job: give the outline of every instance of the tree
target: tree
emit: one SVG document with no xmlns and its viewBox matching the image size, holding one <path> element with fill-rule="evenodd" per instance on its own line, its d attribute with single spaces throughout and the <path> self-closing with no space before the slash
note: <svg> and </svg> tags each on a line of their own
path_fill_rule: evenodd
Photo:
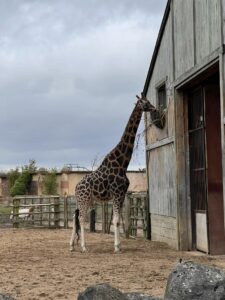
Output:
<svg viewBox="0 0 225 300">
<path fill-rule="evenodd" d="M 47 174 L 43 177 L 43 181 L 44 194 L 49 195 L 56 195 L 57 193 L 57 173 L 56 169 L 51 169 L 51 170 L 47 172 Z"/>
<path fill-rule="evenodd" d="M 9 189 L 11 189 L 13 185 L 14 185 L 16 180 L 18 179 L 20 175 L 19 170 L 18 168 L 14 169 L 11 169 L 7 174 L 7 176 L 9 184 Z"/>
<path fill-rule="evenodd" d="M 20 174 L 18 170 L 18 169 L 14 170 L 14 171 L 11 176 L 12 178 L 11 177 L 12 182 L 14 179 L 14 183 L 10 188 L 10 195 L 13 197 L 17 195 L 23 195 L 27 194 L 32 180 L 32 175 L 36 170 L 36 163 L 34 159 L 30 160 L 28 165 L 24 165 L 22 168 L 22 172 Z M 17 178 L 15 177 L 18 176 Z"/>
</svg>

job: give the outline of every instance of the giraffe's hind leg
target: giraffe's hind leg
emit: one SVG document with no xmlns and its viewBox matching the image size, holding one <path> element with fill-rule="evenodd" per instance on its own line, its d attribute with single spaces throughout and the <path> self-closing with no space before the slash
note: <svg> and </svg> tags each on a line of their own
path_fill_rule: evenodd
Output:
<svg viewBox="0 0 225 300">
<path fill-rule="evenodd" d="M 120 247 L 120 241 L 119 224 L 119 220 L 120 214 L 117 210 L 116 212 L 114 212 L 113 220 L 114 230 L 114 252 L 116 253 L 120 252 L 121 248 Z"/>
<path fill-rule="evenodd" d="M 85 224 L 85 220 L 83 216 L 81 216 L 80 219 L 81 235 L 81 251 L 83 252 L 87 252 L 87 249 L 85 243 L 85 237 L 84 230 L 85 232 L 84 228 Z"/>
<path fill-rule="evenodd" d="M 115 253 L 119 253 L 121 250 L 119 226 L 120 224 L 120 215 L 121 209 L 124 201 L 124 197 L 126 196 L 119 197 L 114 199 L 113 206 L 113 216 L 114 234 L 114 251 Z"/>
<path fill-rule="evenodd" d="M 74 251 L 75 250 L 74 247 L 75 235 L 76 231 L 75 226 L 75 213 L 73 216 L 73 226 L 72 233 L 70 241 L 70 251 Z"/>
<path fill-rule="evenodd" d="M 77 245 L 80 237 L 79 231 L 80 231 L 79 214 L 79 209 L 77 209 L 76 208 L 75 213 L 73 216 L 73 226 L 72 233 L 70 241 L 70 250 L 73 251 L 74 251 L 74 247 L 75 235 L 76 233 L 77 239 Z"/>
</svg>

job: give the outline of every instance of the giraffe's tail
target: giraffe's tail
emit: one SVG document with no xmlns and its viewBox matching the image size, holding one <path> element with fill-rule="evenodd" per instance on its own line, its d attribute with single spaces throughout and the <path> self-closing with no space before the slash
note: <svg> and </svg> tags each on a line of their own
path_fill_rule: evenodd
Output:
<svg viewBox="0 0 225 300">
<path fill-rule="evenodd" d="M 79 235 L 80 229 L 79 214 L 79 209 L 76 209 L 75 212 L 75 230 L 77 237 L 77 244 L 80 238 L 80 233 Z"/>
</svg>

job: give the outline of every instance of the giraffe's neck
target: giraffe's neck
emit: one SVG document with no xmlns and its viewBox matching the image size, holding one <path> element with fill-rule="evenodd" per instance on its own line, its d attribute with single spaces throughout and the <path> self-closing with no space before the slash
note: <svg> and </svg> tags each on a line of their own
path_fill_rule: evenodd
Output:
<svg viewBox="0 0 225 300">
<path fill-rule="evenodd" d="M 142 112 L 141 108 L 136 104 L 136 105 L 129 119 L 123 134 L 120 141 L 117 145 L 105 158 L 102 163 L 102 165 L 106 165 L 112 163 L 114 160 L 122 169 L 126 170 L 128 166 L 132 156 L 134 145 L 135 138 L 139 124 L 141 120 Z"/>
</svg>

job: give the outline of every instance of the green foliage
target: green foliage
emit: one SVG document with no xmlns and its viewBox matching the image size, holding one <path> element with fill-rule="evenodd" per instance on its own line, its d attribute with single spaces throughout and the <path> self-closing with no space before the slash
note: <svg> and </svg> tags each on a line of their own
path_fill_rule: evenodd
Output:
<svg viewBox="0 0 225 300">
<path fill-rule="evenodd" d="M 35 173 L 37 169 L 36 162 L 34 159 L 30 159 L 29 162 L 29 164 L 28 165 L 24 165 L 22 168 L 22 170 L 25 170 L 29 172 L 30 173 Z"/>
<path fill-rule="evenodd" d="M 18 168 L 14 169 L 12 169 L 8 172 L 7 176 L 9 184 L 9 189 L 11 189 L 15 183 L 15 181 L 19 178 L 20 174 Z"/>
<path fill-rule="evenodd" d="M 10 187 L 10 195 L 14 197 L 14 196 L 19 195 L 23 195 L 27 194 L 28 191 L 31 183 L 32 177 L 32 172 L 33 174 L 36 170 L 36 164 L 35 160 L 30 160 L 28 165 L 23 166 L 21 174 L 20 175 L 18 169 L 15 170 L 14 171 L 12 178 L 13 179 L 15 179 L 16 177 L 16 180 L 14 180 L 14 184 Z"/>
<path fill-rule="evenodd" d="M 32 177 L 31 173 L 27 170 L 23 170 L 21 174 L 17 180 L 16 180 L 14 184 L 10 190 L 10 195 L 13 196 L 19 195 L 23 195 L 27 194 Z"/>
<path fill-rule="evenodd" d="M 43 181 L 44 194 L 49 195 L 56 195 L 57 191 L 57 171 L 54 169 L 50 169 L 52 170 L 48 171 L 46 175 L 44 176 Z"/>
<path fill-rule="evenodd" d="M 10 214 L 12 209 L 11 207 L 8 207 L 0 205 L 0 214 Z"/>
</svg>

